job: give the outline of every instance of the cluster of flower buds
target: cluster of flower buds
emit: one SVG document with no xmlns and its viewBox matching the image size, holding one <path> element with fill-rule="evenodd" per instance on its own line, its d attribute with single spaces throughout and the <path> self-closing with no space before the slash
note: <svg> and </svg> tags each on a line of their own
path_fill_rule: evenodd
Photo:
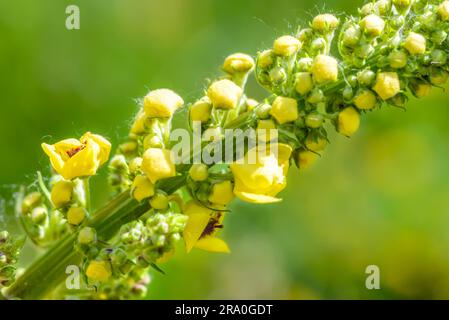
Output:
<svg viewBox="0 0 449 320">
<path fill-rule="evenodd" d="M 13 237 L 6 231 L 0 231 L 0 289 L 8 286 L 14 281 L 16 274 L 16 267 L 17 259 L 24 242 L 23 239 L 17 239 Z"/>
</svg>

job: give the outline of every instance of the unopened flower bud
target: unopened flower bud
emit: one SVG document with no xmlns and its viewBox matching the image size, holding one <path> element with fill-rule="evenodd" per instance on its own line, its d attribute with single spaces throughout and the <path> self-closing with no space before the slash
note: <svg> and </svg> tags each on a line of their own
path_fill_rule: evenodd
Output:
<svg viewBox="0 0 449 320">
<path fill-rule="evenodd" d="M 410 32 L 406 39 L 404 43 L 404 48 L 412 55 L 416 55 L 425 53 L 426 47 L 426 41 L 425 37 L 420 34 L 412 32 Z"/>
<path fill-rule="evenodd" d="M 265 119 L 269 117 L 272 106 L 266 103 L 264 103 L 258 107 L 256 113 L 258 118 L 263 119 Z"/>
<path fill-rule="evenodd" d="M 221 205 L 226 205 L 234 198 L 233 187 L 231 181 L 223 181 L 213 185 L 211 193 L 208 199 L 210 203 Z"/>
<path fill-rule="evenodd" d="M 372 89 L 384 100 L 394 97 L 400 90 L 400 82 L 398 76 L 396 72 L 382 72 L 377 74 L 376 83 Z"/>
<path fill-rule="evenodd" d="M 360 124 L 360 115 L 358 111 L 352 107 L 347 107 L 340 112 L 338 116 L 337 127 L 338 132 L 348 137 L 352 136 L 359 128 Z"/>
<path fill-rule="evenodd" d="M 363 110 L 367 110 L 371 109 L 375 107 L 377 102 L 377 99 L 375 95 L 372 91 L 367 89 L 364 89 L 359 91 L 354 99 L 354 103 L 357 107 L 358 108 Z"/>
<path fill-rule="evenodd" d="M 143 146 L 145 151 L 146 150 L 150 148 L 163 148 L 164 146 L 164 144 L 160 137 L 156 134 L 152 133 L 148 133 L 150 134 L 146 135 L 143 141 Z"/>
<path fill-rule="evenodd" d="M 142 172 L 144 172 L 151 182 L 154 184 L 159 180 L 175 176 L 176 172 L 175 166 L 173 162 L 171 149 L 148 148 L 144 153 L 141 168 Z"/>
<path fill-rule="evenodd" d="M 300 42 L 305 43 L 309 41 L 312 37 L 314 33 L 312 29 L 310 28 L 307 28 L 300 30 L 298 34 L 297 33 L 297 38 Z"/>
<path fill-rule="evenodd" d="M 88 214 L 85 208 L 81 207 L 72 207 L 68 210 L 67 215 L 67 220 L 70 224 L 74 225 L 78 225 L 82 223 L 84 221 Z"/>
<path fill-rule="evenodd" d="M 302 150 L 296 153 L 295 162 L 297 166 L 300 170 L 309 168 L 310 167 L 314 164 L 319 157 L 319 155 L 314 152 L 307 150 Z"/>
<path fill-rule="evenodd" d="M 320 152 L 320 151 L 324 150 L 327 144 L 327 140 L 325 138 L 321 137 L 316 137 L 312 135 L 309 135 L 305 141 L 305 145 L 308 150 L 316 152 Z"/>
<path fill-rule="evenodd" d="M 449 19 L 449 1 L 447 0 L 441 3 L 438 8 L 438 14 L 442 21 L 448 21 Z"/>
<path fill-rule="evenodd" d="M 255 64 L 253 58 L 250 56 L 246 54 L 239 53 L 235 53 L 227 57 L 224 62 L 223 66 L 223 70 L 227 73 L 231 75 L 236 74 L 247 73 L 253 69 Z"/>
<path fill-rule="evenodd" d="M 260 52 L 257 59 L 257 63 L 260 68 L 266 68 L 270 67 L 273 63 L 274 62 L 273 55 L 273 51 L 271 50 L 267 50 Z"/>
<path fill-rule="evenodd" d="M 373 54 L 375 50 L 374 46 L 368 43 L 367 43 L 360 46 L 357 46 L 355 52 L 356 56 L 362 59 L 366 59 L 367 58 L 372 54 Z"/>
<path fill-rule="evenodd" d="M 374 11 L 374 4 L 372 2 L 368 2 L 370 3 L 365 4 L 359 11 L 362 16 L 366 16 L 373 13 Z"/>
<path fill-rule="evenodd" d="M 364 70 L 360 72 L 359 72 L 357 76 L 358 81 L 360 85 L 369 86 L 373 83 L 376 77 L 376 75 L 373 71 L 369 70 Z"/>
<path fill-rule="evenodd" d="M 362 34 L 360 29 L 358 26 L 354 25 L 355 26 L 351 26 L 344 31 L 342 39 L 344 45 L 349 46 L 347 47 L 352 47 L 356 46 L 359 42 L 361 38 Z"/>
<path fill-rule="evenodd" d="M 338 64 L 337 60 L 330 56 L 324 55 L 319 55 L 315 57 L 312 67 L 312 71 L 313 77 L 316 82 L 320 84 L 325 82 L 336 81 L 338 77 Z"/>
<path fill-rule="evenodd" d="M 208 166 L 204 164 L 200 163 L 201 164 L 193 164 L 190 169 L 189 172 L 190 177 L 195 181 L 203 181 L 207 179 L 208 177 Z"/>
<path fill-rule="evenodd" d="M 404 8 L 408 7 L 410 4 L 412 0 L 392 0 L 393 3 L 397 9 Z"/>
<path fill-rule="evenodd" d="M 314 52 L 319 52 L 322 50 L 326 47 L 326 40 L 323 38 L 315 38 L 310 45 L 310 49 Z"/>
<path fill-rule="evenodd" d="M 431 84 L 428 83 L 423 81 L 417 81 L 415 82 L 411 82 L 409 85 L 409 87 L 411 91 L 415 97 L 420 98 L 424 97 L 430 94 L 432 88 Z"/>
<path fill-rule="evenodd" d="M 33 222 L 39 225 L 41 225 L 45 223 L 47 221 L 48 213 L 47 209 L 44 207 L 40 206 L 35 208 L 31 211 L 31 218 Z"/>
<path fill-rule="evenodd" d="M 221 109 L 232 109 L 236 107 L 242 95 L 242 89 L 233 82 L 227 79 L 224 79 L 213 82 L 208 89 L 207 94 L 209 98 L 212 103 L 214 108 Z"/>
<path fill-rule="evenodd" d="M 176 110 L 181 107 L 184 103 L 183 99 L 173 91 L 168 89 L 158 89 L 149 92 L 144 99 L 144 110 L 147 116 L 151 118 L 166 118 L 171 117 Z"/>
<path fill-rule="evenodd" d="M 79 231 L 78 238 L 78 242 L 81 244 L 89 244 L 96 241 L 96 230 L 90 227 L 84 227 Z"/>
<path fill-rule="evenodd" d="M 433 32 L 431 36 L 431 39 L 435 44 L 440 45 L 447 39 L 447 33 L 443 30 L 438 30 L 434 32 Z"/>
<path fill-rule="evenodd" d="M 145 124 L 146 122 L 147 116 L 143 110 L 142 108 L 137 114 L 130 130 L 130 133 L 138 135 L 144 134 L 146 132 L 146 128 Z"/>
<path fill-rule="evenodd" d="M 439 49 L 436 49 L 432 51 L 431 56 L 431 61 L 432 65 L 441 66 L 441 65 L 445 65 L 447 61 L 447 55 L 444 51 Z"/>
<path fill-rule="evenodd" d="M 168 200 L 167 196 L 161 192 L 158 191 L 150 200 L 150 203 L 151 207 L 157 210 L 163 210 L 167 209 L 169 203 Z"/>
<path fill-rule="evenodd" d="M 407 95 L 403 93 L 398 93 L 398 94 L 388 100 L 388 103 L 392 104 L 394 106 L 398 107 L 403 108 L 408 100 Z"/>
<path fill-rule="evenodd" d="M 294 121 L 298 118 L 298 107 L 296 99 L 291 98 L 278 96 L 274 101 L 270 113 L 272 117 L 280 124 L 289 122 Z"/>
<path fill-rule="evenodd" d="M 391 4 L 390 0 L 378 0 L 374 5 L 374 10 L 377 14 L 381 15 L 385 15 L 389 12 L 391 8 Z"/>
<path fill-rule="evenodd" d="M 257 100 L 253 99 L 247 99 L 246 102 L 247 110 L 250 111 L 257 107 L 259 104 L 259 102 Z"/>
<path fill-rule="evenodd" d="M 128 171 L 128 165 L 126 161 L 126 158 L 121 154 L 116 154 L 118 155 L 114 155 L 109 164 L 109 168 L 115 171 L 124 173 Z"/>
<path fill-rule="evenodd" d="M 407 64 L 408 59 L 407 54 L 403 51 L 394 51 L 389 54 L 388 59 L 391 68 L 398 69 L 404 68 Z"/>
<path fill-rule="evenodd" d="M 379 36 L 383 32 L 385 25 L 385 23 L 383 19 L 378 16 L 374 14 L 371 14 L 363 18 L 360 24 L 363 30 L 369 35 L 375 37 Z"/>
<path fill-rule="evenodd" d="M 37 192 L 32 192 L 26 196 L 22 202 L 22 213 L 24 213 L 24 214 L 28 213 L 35 207 L 41 204 L 43 199 L 41 193 Z"/>
<path fill-rule="evenodd" d="M 274 53 L 280 56 L 283 56 L 288 57 L 293 55 L 297 53 L 301 47 L 301 42 L 293 36 L 286 35 L 281 37 L 280 37 L 275 40 L 273 45 L 273 49 Z"/>
<path fill-rule="evenodd" d="M 435 68 L 433 69 L 432 70 L 430 76 L 430 80 L 432 84 L 439 86 L 440 86 L 444 85 L 447 81 L 449 76 L 449 74 L 447 71 Z"/>
<path fill-rule="evenodd" d="M 307 99 L 307 103 L 308 102 L 312 104 L 317 104 L 323 101 L 325 98 L 323 91 L 320 89 L 316 88 L 312 90 Z"/>
<path fill-rule="evenodd" d="M 1 231 L 0 232 L 0 244 L 4 243 L 5 242 L 9 239 L 9 232 L 5 230 Z"/>
<path fill-rule="evenodd" d="M 311 58 L 302 58 L 298 60 L 297 65 L 297 69 L 302 72 L 310 72 L 312 67 L 313 61 L 313 59 Z"/>
<path fill-rule="evenodd" d="M 317 31 L 325 33 L 333 30 L 337 28 L 339 21 L 334 15 L 330 14 L 320 14 L 313 19 L 312 24 L 313 29 Z"/>
<path fill-rule="evenodd" d="M 90 279 L 94 281 L 104 282 L 104 281 L 108 280 L 112 273 L 111 268 L 110 262 L 108 261 L 98 261 L 94 260 L 89 262 L 89 264 L 86 270 L 86 276 Z"/>
<path fill-rule="evenodd" d="M 287 75 L 285 69 L 281 67 L 276 67 L 269 71 L 270 80 L 272 83 L 279 84 L 285 81 L 287 77 Z"/>
<path fill-rule="evenodd" d="M 209 98 L 207 97 L 203 97 L 203 98 L 194 103 L 190 108 L 190 121 L 194 121 L 205 122 L 209 121 L 212 109 L 212 103 L 211 103 Z"/>
<path fill-rule="evenodd" d="M 118 148 L 123 155 L 128 156 L 135 153 L 137 150 L 137 143 L 134 141 L 131 141 L 127 142 L 120 144 Z"/>
<path fill-rule="evenodd" d="M 130 173 L 135 174 L 140 170 L 143 159 L 140 157 L 136 157 L 132 159 L 131 159 L 129 163 L 129 169 Z"/>
<path fill-rule="evenodd" d="M 295 88 L 298 93 L 302 95 L 304 95 L 311 91 L 313 88 L 313 83 L 312 76 L 310 73 L 306 72 L 300 72 L 295 75 Z"/>
<path fill-rule="evenodd" d="M 305 124 L 310 128 L 318 128 L 323 124 L 324 120 L 323 116 L 321 114 L 317 113 L 311 113 L 307 115 L 305 119 Z"/>
<path fill-rule="evenodd" d="M 121 248 L 117 248 L 116 250 L 115 248 L 110 257 L 111 261 L 112 264 L 116 266 L 120 266 L 124 264 L 126 261 L 128 257 L 126 252 L 122 249 Z"/>
<path fill-rule="evenodd" d="M 72 182 L 64 180 L 61 180 L 54 184 L 54 185 L 51 191 L 51 198 L 52 202 L 55 207 L 56 208 L 60 208 L 70 202 L 72 198 L 72 194 L 74 186 Z"/>
</svg>

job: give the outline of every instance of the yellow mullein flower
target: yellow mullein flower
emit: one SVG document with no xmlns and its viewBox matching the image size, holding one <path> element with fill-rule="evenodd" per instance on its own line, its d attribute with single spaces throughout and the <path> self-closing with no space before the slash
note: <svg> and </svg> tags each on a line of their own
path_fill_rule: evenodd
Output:
<svg viewBox="0 0 449 320">
<path fill-rule="evenodd" d="M 337 128 L 338 132 L 348 137 L 352 136 L 359 128 L 360 124 L 360 115 L 358 111 L 354 108 L 352 107 L 347 107 L 339 113 L 338 118 L 337 125 L 338 123 Z"/>
<path fill-rule="evenodd" d="M 79 139 L 66 139 L 51 145 L 44 143 L 41 145 L 44 151 L 49 157 L 52 165 L 56 172 L 68 180 L 75 178 L 95 175 L 97 170 L 102 164 L 106 162 L 109 156 L 111 145 L 106 139 L 98 135 L 88 132 Z"/>
<path fill-rule="evenodd" d="M 216 237 L 215 236 L 218 229 L 222 228 L 222 222 L 225 214 L 221 212 L 216 212 L 203 206 L 194 200 L 190 200 L 186 205 L 183 211 L 188 217 L 188 219 L 184 229 L 183 236 L 186 246 L 187 252 L 190 252 L 194 247 L 208 251 L 228 253 L 230 252 L 229 248 L 225 241 Z"/>
<path fill-rule="evenodd" d="M 227 73 L 233 75 L 231 74 L 240 73 L 246 73 L 250 71 L 254 68 L 254 61 L 252 57 L 246 54 L 240 53 L 236 53 L 227 57 L 224 62 L 223 66 L 223 70 Z"/>
<path fill-rule="evenodd" d="M 293 36 L 286 35 L 278 38 L 274 41 L 273 48 L 274 53 L 280 56 L 287 56 L 285 57 L 291 56 L 297 52 L 301 47 L 301 42 Z"/>
<path fill-rule="evenodd" d="M 172 160 L 172 153 L 170 149 L 149 148 L 144 153 L 142 162 L 141 167 L 142 173 L 143 171 L 154 185 L 158 180 L 175 176 L 176 174 L 175 166 Z"/>
<path fill-rule="evenodd" d="M 400 90 L 400 82 L 398 76 L 396 72 L 382 72 L 377 75 L 376 82 L 373 89 L 384 101 L 395 96 Z"/>
<path fill-rule="evenodd" d="M 274 101 L 271 109 L 270 113 L 276 120 L 279 124 L 295 121 L 298 117 L 298 107 L 296 99 L 291 98 L 278 96 Z"/>
<path fill-rule="evenodd" d="M 223 181 L 213 185 L 211 194 L 210 195 L 208 199 L 211 203 L 225 206 L 226 205 L 233 200 L 234 196 L 233 191 L 233 187 L 231 181 Z"/>
<path fill-rule="evenodd" d="M 226 79 L 218 80 L 211 84 L 207 91 L 207 95 L 210 99 L 214 107 L 218 109 L 232 109 L 236 107 L 241 97 L 243 92 L 241 87 L 240 87 L 230 80 Z"/>
<path fill-rule="evenodd" d="M 232 171 L 235 179 L 234 194 L 242 200 L 254 203 L 271 203 L 280 201 L 281 199 L 274 197 L 285 188 L 290 156 L 292 151 L 291 147 L 285 144 L 275 144 L 270 146 L 252 148 L 246 154 L 242 160 L 238 160 L 230 165 Z M 270 149 L 278 149 L 277 155 Z"/>
<path fill-rule="evenodd" d="M 57 182 L 56 182 L 52 188 L 51 193 L 51 198 L 52 202 L 55 207 L 56 208 L 60 208 L 62 207 L 71 201 L 73 189 L 73 184 L 71 181 L 61 180 Z"/>
<path fill-rule="evenodd" d="M 338 63 L 336 59 L 330 56 L 320 54 L 320 55 L 316 56 L 313 62 L 312 67 L 312 71 L 313 77 L 316 82 L 320 84 L 326 82 L 333 81 L 337 80 L 338 76 Z"/>
<path fill-rule="evenodd" d="M 207 122 L 209 119 L 211 115 L 212 105 L 209 98 L 207 97 L 203 97 L 203 98 L 194 103 L 190 108 L 190 119 L 193 123 L 193 121 Z"/>
<path fill-rule="evenodd" d="M 364 110 L 368 110 L 374 108 L 376 105 L 377 99 L 375 95 L 372 91 L 368 90 L 362 90 L 362 91 L 358 93 L 354 99 L 354 103 L 357 107 L 358 108 Z"/>
<path fill-rule="evenodd" d="M 131 193 L 134 198 L 139 202 L 146 198 L 150 197 L 154 195 L 154 186 L 151 182 L 146 176 L 142 175 L 137 175 L 134 179 L 134 180 L 131 187 Z"/>
<path fill-rule="evenodd" d="M 171 117 L 176 110 L 181 107 L 184 103 L 183 99 L 177 94 L 173 91 L 169 89 L 158 89 L 149 92 L 144 98 L 143 107 L 145 112 L 148 117 L 155 118 L 167 118 Z"/>
<path fill-rule="evenodd" d="M 89 279 L 96 281 L 103 282 L 109 279 L 110 276 L 112 275 L 110 262 L 106 261 L 98 261 L 94 260 L 89 262 L 89 264 L 86 270 L 86 274 Z"/>
<path fill-rule="evenodd" d="M 420 34 L 412 32 L 410 32 L 405 41 L 404 46 L 407 51 L 412 55 L 416 55 L 425 53 L 426 47 L 426 41 L 425 37 Z"/>
<path fill-rule="evenodd" d="M 263 68 L 267 68 L 271 66 L 274 62 L 273 57 L 273 50 L 269 49 L 270 50 L 265 50 L 259 53 L 257 60 L 257 63 L 259 67 Z"/>
</svg>

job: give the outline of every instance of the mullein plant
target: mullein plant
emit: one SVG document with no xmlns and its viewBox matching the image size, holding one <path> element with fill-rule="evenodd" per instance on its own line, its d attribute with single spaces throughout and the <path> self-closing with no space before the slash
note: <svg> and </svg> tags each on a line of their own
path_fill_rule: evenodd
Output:
<svg viewBox="0 0 449 320">
<path fill-rule="evenodd" d="M 301 171 L 312 165 L 322 154 L 328 143 L 327 130 L 332 128 L 348 138 L 358 132 L 361 115 L 385 106 L 404 108 L 410 95 L 420 98 L 428 95 L 433 87 L 442 87 L 448 78 L 449 20 L 449 1 L 399 0 L 380 0 L 366 3 L 359 11 L 359 15 L 339 18 L 331 14 L 320 14 L 295 34 L 281 36 L 274 41 L 273 47 L 258 53 L 256 59 L 241 53 L 232 54 L 225 59 L 223 66 L 224 76 L 212 82 L 197 101 L 186 103 L 178 94 L 168 89 L 151 90 L 139 103 L 140 108 L 131 126 L 129 135 L 109 162 L 109 181 L 115 194 L 102 208 L 94 211 L 90 205 L 89 179 L 109 158 L 111 144 L 102 136 L 88 132 L 79 139 L 66 139 L 54 144 L 43 144 L 42 148 L 49 158 L 54 172 L 47 185 L 38 173 L 38 189 L 18 193 L 16 212 L 29 238 L 37 245 L 49 249 L 16 278 L 16 263 L 23 241 L 4 231 L 0 233 L 0 286 L 5 299 L 27 299 L 75 297 L 89 299 L 125 299 L 140 298 L 146 295 L 149 267 L 162 272 L 160 265 L 174 255 L 177 241 L 184 241 L 186 252 L 196 249 L 228 253 L 231 249 L 219 235 L 231 201 L 236 198 L 253 203 L 271 203 L 281 201 L 277 194 L 286 187 L 288 168 L 294 163 Z M 191 134 L 201 128 L 200 151 L 210 142 L 224 139 L 224 129 L 256 129 L 258 137 L 276 146 L 277 152 L 262 144 L 243 150 L 243 154 L 229 163 L 220 158 L 212 162 L 174 163 L 170 134 L 175 128 L 173 119 L 180 115 L 187 117 Z M 259 84 L 269 92 L 268 97 L 258 102 L 245 94 L 245 81 L 253 70 Z M 63 286 L 68 265 L 78 266 L 82 277 L 82 288 L 69 290 Z M 196 155 L 189 153 L 187 157 L 191 159 Z"/>
</svg>

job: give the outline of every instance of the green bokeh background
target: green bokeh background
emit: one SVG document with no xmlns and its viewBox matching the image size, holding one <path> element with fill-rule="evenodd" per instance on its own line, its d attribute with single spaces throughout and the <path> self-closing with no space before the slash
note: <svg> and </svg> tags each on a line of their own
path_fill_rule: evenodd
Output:
<svg viewBox="0 0 449 320">
<path fill-rule="evenodd" d="M 300 173 L 294 168 L 290 172 L 288 189 L 282 193 L 283 202 L 275 205 L 250 205 L 237 201 L 227 219 L 223 236 L 231 245 L 232 255 L 221 255 L 195 251 L 186 256 L 181 246 L 175 258 L 163 267 L 167 275 L 154 274 L 148 297 L 153 299 L 258 298 L 288 299 L 343 298 L 385 299 L 392 298 L 449 298 L 449 170 L 447 162 L 449 155 L 449 96 L 442 90 L 434 90 L 431 96 L 419 101 L 412 98 L 406 112 L 388 107 L 363 118 L 361 131 L 350 140 L 333 134 L 332 143 L 320 161 L 310 170 Z M 18 183 L 32 183 L 35 170 L 45 168 L 48 173 L 48 162 L 40 148 L 40 143 L 72 136 L 76 137 L 88 130 L 107 136 L 116 146 L 126 134 L 132 116 L 136 110 L 135 98 L 143 96 L 150 88 L 170 87 L 190 101 L 200 96 L 209 79 L 220 74 L 219 66 L 226 55 L 238 51 L 254 54 L 271 45 L 274 38 L 290 31 L 325 9 L 338 14 L 343 12 L 354 13 L 361 2 L 352 0 L 326 1 L 250 0 L 166 0 L 162 1 L 114 0 L 39 0 L 0 1 L 0 143 L 1 147 L 0 168 L 1 193 L 6 199 Z M 79 5 L 81 12 L 81 30 L 70 31 L 65 28 L 65 7 L 70 4 Z M 379 266 L 381 274 L 381 290 L 365 289 L 365 268 L 372 264 Z M 99 177 L 94 179 L 95 203 L 100 204 L 107 196 L 104 168 Z M 248 89 L 253 97 L 262 98 L 266 93 L 251 80 Z"/>
</svg>

